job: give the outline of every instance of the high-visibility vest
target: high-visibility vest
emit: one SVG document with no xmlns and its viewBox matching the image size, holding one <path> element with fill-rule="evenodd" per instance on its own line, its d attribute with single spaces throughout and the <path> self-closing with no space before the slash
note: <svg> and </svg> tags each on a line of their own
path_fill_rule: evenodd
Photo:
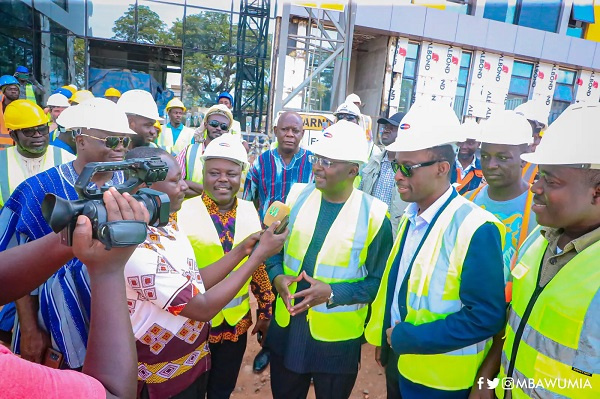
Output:
<svg viewBox="0 0 600 399">
<path fill-rule="evenodd" d="M 201 196 L 193 198 L 186 200 L 178 214 L 178 224 L 187 235 L 193 248 L 196 258 L 196 262 L 199 268 L 203 268 L 221 259 L 225 254 L 216 229 Z M 258 214 L 253 204 L 248 201 L 237 199 L 237 204 L 233 247 L 237 246 L 248 236 L 262 229 Z M 234 326 L 247 314 L 250 309 L 248 288 L 251 278 L 246 283 L 229 303 L 211 320 L 212 326 L 218 326 L 225 320 L 229 325 Z M 233 269 L 236 270 L 247 260 L 247 256 Z"/>
<path fill-rule="evenodd" d="M 539 169 L 538 165 L 529 163 L 525 163 L 527 164 L 523 167 L 522 174 L 523 179 L 529 183 L 531 185 L 535 183 L 537 175 L 538 175 Z"/>
<path fill-rule="evenodd" d="M 463 305 L 460 299 L 460 290 L 462 267 L 473 236 L 483 224 L 490 222 L 496 225 L 502 238 L 506 227 L 492 215 L 454 192 L 435 218 L 417 250 L 411 263 L 406 302 L 407 314 L 404 322 L 418 325 L 444 319 L 449 315 L 460 311 Z M 448 391 L 467 389 L 473 385 L 478 370 L 491 346 L 492 336 L 488 339 L 447 353 L 431 355 L 413 354 L 404 354 L 399 356 L 398 369 L 401 375 L 410 381 L 436 389 Z M 380 287 L 372 307 L 372 314 L 365 333 L 367 341 L 377 347 L 385 343 L 386 317 L 388 290 L 395 291 L 396 282 L 389 279 L 391 269 L 406 234 L 409 223 L 407 217 L 403 216 L 397 236 L 386 266 Z M 391 292 L 389 305 L 395 292 Z M 398 276 L 399 281 L 403 281 L 404 276 Z"/>
<path fill-rule="evenodd" d="M 26 99 L 31 101 L 37 104 L 37 102 L 34 90 L 32 84 L 26 84 L 25 87 L 25 95 Z"/>
<path fill-rule="evenodd" d="M 200 157 L 203 153 L 204 149 L 204 143 L 196 143 L 188 146 L 186 153 L 185 165 L 186 167 L 186 180 L 190 180 L 199 184 L 203 184 L 203 164 L 200 159 Z"/>
<path fill-rule="evenodd" d="M 0 206 L 3 206 L 10 196 L 14 189 L 25 180 L 30 177 L 26 169 L 23 168 L 19 160 L 20 155 L 14 146 L 0 152 Z M 47 170 L 55 166 L 74 160 L 76 157 L 68 152 L 58 147 L 53 146 L 49 146 L 42 158 L 40 172 Z"/>
<path fill-rule="evenodd" d="M 160 133 L 157 140 L 157 144 L 159 147 L 172 154 L 175 155 L 182 151 L 186 147 L 193 142 L 194 134 L 194 129 L 185 126 L 184 125 L 175 143 L 173 139 L 173 134 L 170 125 L 163 125 Z"/>
<path fill-rule="evenodd" d="M 14 142 L 10 136 L 8 129 L 5 125 L 3 112 L 3 107 L 4 95 L 0 94 L 0 148 L 3 147 L 10 146 L 14 145 Z"/>
<path fill-rule="evenodd" d="M 367 275 L 365 264 L 369 246 L 378 233 L 386 216 L 387 204 L 359 190 L 354 189 L 330 228 L 316 259 L 313 277 L 327 284 L 341 282 L 354 282 L 363 280 Z M 321 192 L 312 184 L 297 183 L 292 186 L 286 202 L 291 209 L 289 221 L 290 234 L 285 244 L 283 267 L 285 275 L 298 276 L 301 270 L 304 257 L 314 233 L 322 198 Z M 311 334 L 315 340 L 329 342 L 343 341 L 360 337 L 363 333 L 368 310 L 368 304 L 360 304 L 337 306 L 330 309 L 324 303 L 307 310 L 307 317 Z M 290 314 L 279 296 L 275 308 L 275 322 L 282 327 L 288 327 L 290 320 Z M 297 290 L 297 282 L 289 285 L 289 290 L 292 295 Z"/>
<path fill-rule="evenodd" d="M 499 379 L 510 377 L 514 379 L 512 397 L 516 399 L 529 397 L 544 398 L 600 398 L 600 270 L 598 267 L 600 256 L 600 240 L 594 243 L 570 260 L 543 289 L 538 286 L 541 265 L 548 245 L 547 241 L 536 229 L 525 244 L 519 261 L 513 270 L 513 298 L 509 313 Z M 500 398 L 504 397 L 504 389 L 499 385 L 495 392 Z"/>
</svg>

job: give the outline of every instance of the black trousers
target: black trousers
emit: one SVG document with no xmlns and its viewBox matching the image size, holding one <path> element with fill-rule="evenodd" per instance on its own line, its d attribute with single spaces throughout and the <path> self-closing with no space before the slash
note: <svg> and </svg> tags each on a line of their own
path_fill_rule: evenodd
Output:
<svg viewBox="0 0 600 399">
<path fill-rule="evenodd" d="M 226 341 L 217 344 L 210 343 L 211 359 L 211 369 L 209 373 L 207 392 L 207 399 L 228 399 L 235 388 L 246 348 L 247 342 L 247 332 L 239 337 L 238 342 Z"/>
<path fill-rule="evenodd" d="M 316 395 L 316 399 L 349 399 L 357 377 L 357 373 L 351 374 L 308 373 L 304 374 L 300 374 L 290 371 L 284 366 L 283 357 L 277 355 L 271 351 L 271 386 L 272 394 L 274 399 L 306 399 L 312 379 Z"/>
<path fill-rule="evenodd" d="M 385 366 L 386 385 L 387 391 L 387 399 L 401 399 L 401 395 L 399 385 L 398 357 L 390 348 L 388 352 L 387 362 Z"/>
<path fill-rule="evenodd" d="M 187 388 L 183 391 L 176 395 L 170 397 L 170 399 L 194 399 L 203 398 L 206 394 L 206 389 L 208 378 L 208 373 L 206 372 L 200 376 Z M 150 398 L 146 384 L 142 389 L 140 394 L 139 399 L 148 399 Z"/>
</svg>

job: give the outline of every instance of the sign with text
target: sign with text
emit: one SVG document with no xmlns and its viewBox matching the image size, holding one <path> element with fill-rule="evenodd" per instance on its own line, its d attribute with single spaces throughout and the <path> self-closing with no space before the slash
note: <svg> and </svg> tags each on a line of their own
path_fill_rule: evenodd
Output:
<svg viewBox="0 0 600 399">
<path fill-rule="evenodd" d="M 599 84 L 600 76 L 594 71 L 582 70 L 579 77 L 576 82 L 576 96 L 575 100 L 579 102 L 587 102 L 598 103 L 600 100 L 600 91 Z"/>
<path fill-rule="evenodd" d="M 441 101 L 448 102 L 451 106 L 456 94 L 462 49 L 449 45 L 440 44 L 432 42 L 423 42 L 421 45 L 421 52 L 419 62 L 419 67 L 415 100 L 423 97 L 435 101 Z"/>
<path fill-rule="evenodd" d="M 473 117 L 488 118 L 495 112 L 505 109 L 505 103 L 509 88 L 514 60 L 513 57 L 500 54 L 491 53 L 483 51 L 477 51 L 475 54 L 475 61 L 469 88 L 467 115 Z"/>
</svg>

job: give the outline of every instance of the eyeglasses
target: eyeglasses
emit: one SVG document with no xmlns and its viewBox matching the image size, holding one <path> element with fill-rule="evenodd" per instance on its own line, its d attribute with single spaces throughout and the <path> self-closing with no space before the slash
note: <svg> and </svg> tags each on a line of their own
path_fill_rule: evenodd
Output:
<svg viewBox="0 0 600 399">
<path fill-rule="evenodd" d="M 40 125 L 42 126 L 38 126 L 30 128 L 26 128 L 17 130 L 19 133 L 20 131 L 22 135 L 26 137 L 33 137 L 37 131 L 41 136 L 45 136 L 49 134 L 49 126 L 47 125 Z"/>
<path fill-rule="evenodd" d="M 215 120 L 212 120 L 208 122 L 208 125 L 214 128 L 219 127 L 221 131 L 227 132 L 229 129 L 229 125 L 225 123 L 221 123 Z"/>
<path fill-rule="evenodd" d="M 313 155 L 309 155 L 309 162 L 310 162 L 314 165 L 319 165 L 323 167 L 324 168 L 330 168 L 333 164 L 340 163 L 347 163 L 349 162 L 341 161 L 334 161 L 324 158 Z"/>
<path fill-rule="evenodd" d="M 357 120 L 357 117 L 354 115 L 350 114 L 346 114 L 340 113 L 341 114 L 337 114 L 336 116 L 338 120 L 346 120 L 352 122 Z"/>
<path fill-rule="evenodd" d="M 391 162 L 391 166 L 394 173 L 397 173 L 399 169 L 403 176 L 407 177 L 407 178 L 412 176 L 412 170 L 433 165 L 439 162 L 446 162 L 443 160 L 436 160 L 408 166 L 410 165 L 401 164 L 394 160 Z"/>
<path fill-rule="evenodd" d="M 106 147 L 112 149 L 117 148 L 120 143 L 126 148 L 130 145 L 131 141 L 130 137 L 111 136 L 104 138 L 100 138 L 86 134 L 81 133 L 80 135 L 95 139 L 104 142 Z"/>
</svg>

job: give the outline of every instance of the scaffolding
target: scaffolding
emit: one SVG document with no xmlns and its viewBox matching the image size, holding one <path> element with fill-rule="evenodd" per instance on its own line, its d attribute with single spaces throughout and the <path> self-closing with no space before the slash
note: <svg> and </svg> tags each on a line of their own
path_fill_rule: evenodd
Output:
<svg viewBox="0 0 600 399">
<path fill-rule="evenodd" d="M 264 106 L 268 101 L 265 95 L 268 83 L 265 79 L 265 67 L 268 60 L 267 50 L 269 23 L 270 0 L 241 0 L 239 26 L 237 33 L 237 63 L 235 85 L 234 117 L 240 121 L 251 121 L 251 126 L 246 125 L 245 132 L 260 131 L 262 127 L 262 118 Z"/>
</svg>

